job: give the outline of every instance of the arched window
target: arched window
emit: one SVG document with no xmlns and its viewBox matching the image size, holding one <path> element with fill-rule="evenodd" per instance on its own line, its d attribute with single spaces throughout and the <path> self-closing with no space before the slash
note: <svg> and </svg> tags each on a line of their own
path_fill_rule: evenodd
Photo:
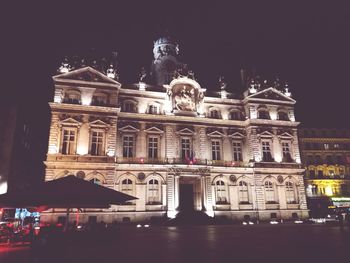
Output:
<svg viewBox="0 0 350 263">
<path fill-rule="evenodd" d="M 216 204 L 226 204 L 228 203 L 227 200 L 226 186 L 224 182 L 225 181 L 219 180 L 216 183 Z"/>
<path fill-rule="evenodd" d="M 240 181 L 239 184 L 239 202 L 243 204 L 245 203 L 249 203 L 248 185 L 245 181 Z"/>
<path fill-rule="evenodd" d="M 66 92 L 65 95 L 64 99 L 64 103 L 75 104 L 80 104 L 81 98 L 80 92 L 75 90 L 70 90 Z"/>
<path fill-rule="evenodd" d="M 147 190 L 148 204 L 158 204 L 162 203 L 160 201 L 161 194 L 160 196 L 160 184 L 158 180 L 156 179 L 151 179 L 150 181 L 149 179 L 147 186 Z"/>
<path fill-rule="evenodd" d="M 220 117 L 220 112 L 216 109 L 212 109 L 211 111 L 210 109 L 209 116 L 210 118 L 219 119 Z"/>
<path fill-rule="evenodd" d="M 286 202 L 289 204 L 294 203 L 296 202 L 295 191 L 294 185 L 293 182 L 289 181 L 288 180 L 285 184 L 286 190 Z"/>
<path fill-rule="evenodd" d="M 258 119 L 270 119 L 269 112 L 265 109 L 260 109 L 258 112 Z"/>
<path fill-rule="evenodd" d="M 287 113 L 283 111 L 279 111 L 278 114 L 278 120 L 282 120 L 287 121 L 289 120 L 288 114 Z"/>
<path fill-rule="evenodd" d="M 89 182 L 99 185 L 102 185 L 102 183 L 99 179 L 95 178 L 91 178 L 93 179 L 89 180 Z"/>
<path fill-rule="evenodd" d="M 124 179 L 123 181 L 122 179 L 121 191 L 126 194 L 131 195 L 133 195 L 133 181 L 130 179 Z"/>
<path fill-rule="evenodd" d="M 234 110 L 235 111 L 231 111 L 229 114 L 229 119 L 232 120 L 242 120 L 242 116 L 241 112 Z"/>
<path fill-rule="evenodd" d="M 122 111 L 125 112 L 136 112 L 136 103 L 132 101 L 126 100 L 128 101 L 124 101 L 122 105 Z"/>
<path fill-rule="evenodd" d="M 266 181 L 264 185 L 265 193 L 265 197 L 266 203 L 276 203 L 275 196 L 275 189 L 274 184 L 270 181 Z"/>
</svg>

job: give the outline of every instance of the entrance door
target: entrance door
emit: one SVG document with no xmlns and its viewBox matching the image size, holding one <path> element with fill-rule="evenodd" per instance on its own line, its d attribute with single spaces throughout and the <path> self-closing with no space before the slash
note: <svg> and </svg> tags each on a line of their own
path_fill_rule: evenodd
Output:
<svg viewBox="0 0 350 263">
<path fill-rule="evenodd" d="M 180 210 L 186 212 L 195 210 L 194 209 L 194 195 L 193 184 L 180 184 L 180 185 L 179 206 Z"/>
</svg>

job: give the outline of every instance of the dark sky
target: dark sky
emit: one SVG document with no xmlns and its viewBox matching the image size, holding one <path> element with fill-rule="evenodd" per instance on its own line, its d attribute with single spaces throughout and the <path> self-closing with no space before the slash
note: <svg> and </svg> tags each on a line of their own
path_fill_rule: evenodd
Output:
<svg viewBox="0 0 350 263">
<path fill-rule="evenodd" d="M 22 94 L 23 101 L 33 101 L 32 105 L 28 110 L 43 117 L 38 118 L 38 122 L 48 123 L 44 116 L 48 109 L 47 102 L 53 100 L 53 89 L 51 78 L 63 57 L 67 55 L 86 53 L 93 48 L 102 54 L 117 50 L 121 83 L 136 82 L 141 65 L 147 67 L 151 64 L 153 41 L 167 31 L 178 40 L 180 47 L 181 59 L 193 69 L 200 84 L 204 87 L 212 90 L 216 88 L 219 75 L 223 74 L 234 92 L 239 91 L 238 81 L 240 68 L 254 69 L 263 76 L 270 77 L 278 75 L 283 79 L 289 81 L 292 93 L 297 100 L 296 117 L 305 126 L 350 127 L 348 103 L 350 86 L 348 80 L 350 69 L 350 10 L 346 5 L 329 1 L 327 5 L 321 1 L 245 1 L 241 3 L 234 1 L 210 1 L 214 4 L 205 4 L 201 1 L 182 2 L 176 1 L 97 1 L 93 4 L 82 1 L 78 4 L 56 0 L 56 4 L 47 5 L 28 3 L 2 7 L 1 21 L 2 63 L 7 66 L 2 75 L 8 82 L 1 89 L 8 89 L 4 96 L 11 96 Z"/>
</svg>

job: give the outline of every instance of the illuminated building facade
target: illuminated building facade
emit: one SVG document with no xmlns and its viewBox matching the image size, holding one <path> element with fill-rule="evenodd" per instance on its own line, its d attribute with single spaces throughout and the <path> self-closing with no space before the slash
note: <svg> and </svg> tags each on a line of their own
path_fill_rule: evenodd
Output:
<svg viewBox="0 0 350 263">
<path fill-rule="evenodd" d="M 205 88 L 195 80 L 193 72 L 177 60 L 178 46 L 169 38 L 161 38 L 154 43 L 154 58 L 150 76 L 142 69 L 139 82 L 135 84 L 120 84 L 113 63 L 104 69 L 92 66 L 71 66 L 67 61 L 62 64 L 59 75 L 53 77 L 55 88 L 54 102 L 49 102 L 52 114 L 46 168 L 46 180 L 51 180 L 71 174 L 137 197 L 138 200 L 103 210 L 85 210 L 81 215 L 82 220 L 125 221 L 139 221 L 165 217 L 173 218 L 181 211 L 201 211 L 210 216 L 224 216 L 233 220 L 241 220 L 248 217 L 266 221 L 272 218 L 290 219 L 298 217 L 306 218 L 308 214 L 298 140 L 294 109 L 295 102 L 286 86 L 282 87 L 278 81 L 270 85 L 266 82 L 260 83 L 259 78 L 244 78 L 245 93 L 235 98 L 227 89 L 227 85 L 221 77 L 215 97 L 209 96 Z M 54 221 L 59 216 L 64 216 L 64 212 L 56 210 L 42 214 L 43 220 Z"/>
<path fill-rule="evenodd" d="M 305 174 L 306 189 L 307 197 L 314 198 L 325 196 L 331 197 L 340 206 L 346 206 L 350 207 L 350 198 L 345 198 L 350 196 L 350 130 L 346 129 L 305 129 L 299 129 L 300 146 L 303 163 L 306 169 Z"/>
</svg>

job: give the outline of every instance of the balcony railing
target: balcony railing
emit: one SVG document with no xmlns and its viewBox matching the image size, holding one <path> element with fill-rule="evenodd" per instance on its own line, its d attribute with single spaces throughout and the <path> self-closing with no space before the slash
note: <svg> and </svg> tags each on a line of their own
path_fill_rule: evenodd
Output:
<svg viewBox="0 0 350 263">
<path fill-rule="evenodd" d="M 298 163 L 287 163 L 269 162 L 255 162 L 254 165 L 254 167 L 261 168 L 302 168 L 302 165 Z"/>
<path fill-rule="evenodd" d="M 68 162 L 86 162 L 105 163 L 113 163 L 114 161 L 114 157 L 104 156 L 91 156 L 69 155 L 48 155 L 47 160 L 48 161 Z"/>
<path fill-rule="evenodd" d="M 217 166 L 232 167 L 241 167 L 245 166 L 243 162 L 229 161 L 218 160 L 200 159 L 194 159 L 192 160 L 180 158 L 141 158 L 143 157 L 136 158 L 118 157 L 117 159 L 117 163 L 132 164 L 174 164 L 195 165 Z"/>
</svg>

